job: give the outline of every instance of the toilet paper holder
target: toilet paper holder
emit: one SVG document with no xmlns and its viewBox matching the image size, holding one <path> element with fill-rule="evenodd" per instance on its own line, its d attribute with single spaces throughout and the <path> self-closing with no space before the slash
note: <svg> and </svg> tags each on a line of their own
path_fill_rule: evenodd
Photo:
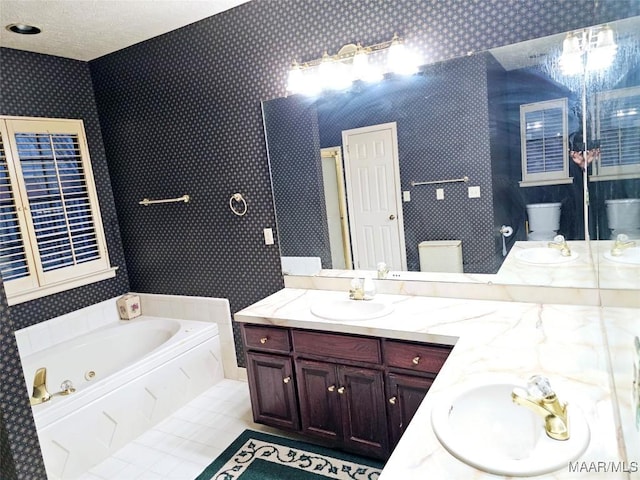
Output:
<svg viewBox="0 0 640 480">
<path fill-rule="evenodd" d="M 513 230 L 512 226 L 502 225 L 499 231 L 502 237 L 502 253 L 503 257 L 507 255 L 506 242 L 505 237 L 509 237 L 513 234 Z"/>
</svg>

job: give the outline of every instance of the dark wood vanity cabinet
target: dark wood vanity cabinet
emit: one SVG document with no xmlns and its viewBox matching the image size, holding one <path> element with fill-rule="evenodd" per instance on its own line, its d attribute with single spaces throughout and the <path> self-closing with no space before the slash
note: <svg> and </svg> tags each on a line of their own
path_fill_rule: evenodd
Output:
<svg viewBox="0 0 640 480">
<path fill-rule="evenodd" d="M 432 384 L 433 379 L 393 373 L 388 373 L 386 380 L 387 410 L 388 414 L 390 442 L 392 449 L 398 443 L 407 426 L 413 417 Z"/>
<path fill-rule="evenodd" d="M 255 422 L 290 430 L 299 430 L 300 424 L 294 373 L 288 330 L 269 327 L 245 325 L 242 330 L 246 351 L 247 371 L 253 415 Z"/>
<path fill-rule="evenodd" d="M 450 352 L 450 347 L 372 337 L 244 324 L 242 328 L 247 360 L 247 369 L 254 420 L 259 423 L 297 431 L 326 445 L 385 460 L 397 443 L 430 387 L 433 380 Z"/>
<path fill-rule="evenodd" d="M 389 451 L 389 445 L 384 398 L 383 372 L 378 370 L 334 364 L 330 363 L 298 359 L 295 364 L 298 383 L 302 433 L 322 439 L 330 445 L 343 447 L 348 450 L 370 456 L 381 458 L 387 458 Z"/>
</svg>

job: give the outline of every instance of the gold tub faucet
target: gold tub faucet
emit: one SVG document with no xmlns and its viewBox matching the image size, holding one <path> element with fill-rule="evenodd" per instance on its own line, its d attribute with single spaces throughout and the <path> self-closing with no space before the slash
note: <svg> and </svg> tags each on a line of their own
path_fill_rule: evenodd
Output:
<svg viewBox="0 0 640 480">
<path fill-rule="evenodd" d="M 48 391 L 46 385 L 46 377 L 47 373 L 46 368 L 42 367 L 37 369 L 34 378 L 32 395 L 30 399 L 30 404 L 35 405 L 43 403 L 51 399 L 51 395 Z"/>
<path fill-rule="evenodd" d="M 548 379 L 542 376 L 536 375 L 530 379 L 526 390 L 519 387 L 514 388 L 511 395 L 513 402 L 529 409 L 544 419 L 546 433 L 551 438 L 557 440 L 566 440 L 570 438 L 567 408 L 567 403 L 560 401 L 555 393 L 551 388 Z"/>
</svg>

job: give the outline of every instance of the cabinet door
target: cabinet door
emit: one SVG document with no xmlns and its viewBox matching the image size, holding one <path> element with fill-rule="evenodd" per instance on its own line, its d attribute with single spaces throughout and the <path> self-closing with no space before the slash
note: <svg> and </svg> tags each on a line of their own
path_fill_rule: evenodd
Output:
<svg viewBox="0 0 640 480">
<path fill-rule="evenodd" d="M 255 422 L 292 430 L 299 430 L 299 416 L 297 406 L 292 361 L 290 357 L 284 356 L 247 352 L 247 369 L 253 415 Z"/>
<path fill-rule="evenodd" d="M 343 425 L 343 440 L 345 447 L 352 451 L 366 455 L 382 458 L 387 458 L 389 451 L 389 443 L 383 381 L 383 372 L 375 370 L 344 366 L 338 366 L 339 391 L 341 402 Z"/>
<path fill-rule="evenodd" d="M 299 359 L 295 361 L 298 386 L 300 411 L 303 433 L 326 439 L 333 445 L 339 443 L 342 435 L 340 416 L 340 402 L 336 374 L 336 365 Z"/>
<path fill-rule="evenodd" d="M 433 380 L 426 378 L 389 373 L 387 377 L 386 387 L 387 393 L 387 406 L 391 443 L 391 449 L 395 447 L 418 408 L 429 389 Z"/>
</svg>

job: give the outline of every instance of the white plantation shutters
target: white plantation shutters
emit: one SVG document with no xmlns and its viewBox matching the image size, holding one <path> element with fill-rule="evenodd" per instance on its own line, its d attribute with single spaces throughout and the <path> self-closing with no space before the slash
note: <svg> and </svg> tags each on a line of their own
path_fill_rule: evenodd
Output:
<svg viewBox="0 0 640 480">
<path fill-rule="evenodd" d="M 12 295 L 28 294 L 28 299 L 99 280 L 95 276 L 114 276 L 109 263 L 82 121 L 77 120 L 19 119 L 4 119 L 2 132 L 3 148 L 1 179 L 3 215 L 0 266 L 10 304 Z"/>
<path fill-rule="evenodd" d="M 597 109 L 596 122 L 597 137 L 600 145 L 600 158 L 596 160 L 594 167 L 594 180 L 602 180 L 624 178 L 635 178 L 640 177 L 640 87 L 632 87 L 598 93 L 596 97 L 596 105 Z"/>
<path fill-rule="evenodd" d="M 520 107 L 520 117 L 522 160 L 522 179 L 521 186 L 547 185 L 561 183 L 570 183 L 568 164 L 568 103 L 567 98 L 522 105 Z"/>
</svg>

